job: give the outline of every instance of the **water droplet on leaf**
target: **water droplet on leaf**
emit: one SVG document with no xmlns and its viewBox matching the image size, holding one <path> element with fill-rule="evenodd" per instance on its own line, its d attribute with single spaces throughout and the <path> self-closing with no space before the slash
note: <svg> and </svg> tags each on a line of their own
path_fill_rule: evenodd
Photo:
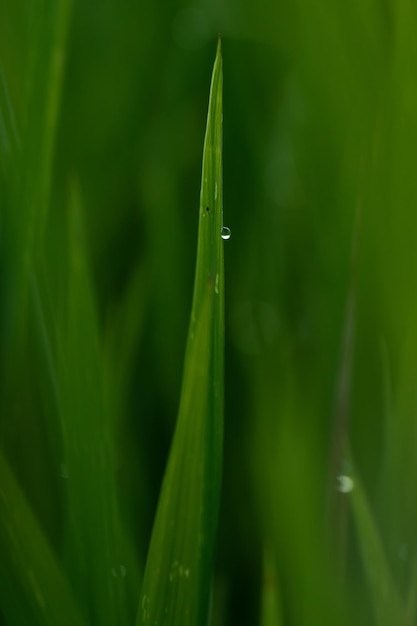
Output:
<svg viewBox="0 0 417 626">
<path fill-rule="evenodd" d="M 227 240 L 230 239 L 231 235 L 231 231 L 228 227 L 224 227 L 224 225 L 221 230 L 221 236 L 223 240 Z"/>
<path fill-rule="evenodd" d="M 337 477 L 338 486 L 337 484 L 337 487 L 338 491 L 342 493 L 348 493 L 352 491 L 354 487 L 354 482 L 351 477 L 350 477 L 346 475 L 341 475 Z"/>
</svg>

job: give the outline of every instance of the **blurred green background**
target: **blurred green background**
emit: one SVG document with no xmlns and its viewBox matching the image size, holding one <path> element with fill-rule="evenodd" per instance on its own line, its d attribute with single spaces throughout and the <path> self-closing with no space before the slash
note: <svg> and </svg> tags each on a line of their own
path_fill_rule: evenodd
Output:
<svg viewBox="0 0 417 626">
<path fill-rule="evenodd" d="M 417 429 L 417 191 L 416 180 L 417 110 L 416 8 L 409 0 L 297 1 L 152 2 L 0 0 L 0 199 L 1 447 L 51 543 L 60 555 L 66 518 L 63 492 L 72 477 L 63 459 L 56 418 L 62 398 L 57 400 L 54 363 L 61 353 L 64 372 L 72 346 L 80 347 L 73 370 L 102 368 L 104 396 L 113 416 L 111 436 L 118 495 L 140 569 L 145 559 L 160 485 L 177 413 L 194 274 L 202 152 L 210 78 L 218 32 L 222 35 L 224 67 L 224 218 L 233 235 L 225 245 L 226 289 L 226 392 L 224 478 L 213 596 L 213 624 L 259 624 L 263 590 L 273 583 L 263 575 L 263 553 L 273 554 L 283 624 L 388 624 L 375 608 L 375 573 L 368 574 L 374 544 L 349 506 L 350 495 L 337 492 L 337 475 L 358 472 L 391 575 L 410 624 L 415 623 L 417 523 L 416 461 Z M 68 258 L 74 250 L 74 268 L 84 262 L 68 240 L 70 199 L 82 207 L 82 226 L 74 226 L 85 260 L 89 281 L 74 298 L 73 334 L 66 349 L 60 339 L 60 320 L 67 309 Z M 91 329 L 77 332 L 84 314 L 79 304 L 89 302 L 85 315 L 92 315 Z M 93 396 L 87 374 L 79 397 Z"/>
</svg>

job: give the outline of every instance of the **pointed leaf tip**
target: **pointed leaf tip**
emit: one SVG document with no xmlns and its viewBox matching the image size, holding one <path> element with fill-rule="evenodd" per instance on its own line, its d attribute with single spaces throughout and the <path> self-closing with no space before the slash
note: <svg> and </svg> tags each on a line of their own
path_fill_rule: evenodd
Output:
<svg viewBox="0 0 417 626">
<path fill-rule="evenodd" d="M 221 237 L 223 202 L 222 163 L 222 59 L 219 39 L 211 82 L 203 156 L 196 268 L 192 309 L 185 356 L 182 387 L 177 423 L 162 485 L 149 548 L 137 617 L 136 626 L 207 626 L 210 601 L 210 592 L 220 495 L 222 467 L 224 371 L 224 282 L 223 249 Z"/>
</svg>

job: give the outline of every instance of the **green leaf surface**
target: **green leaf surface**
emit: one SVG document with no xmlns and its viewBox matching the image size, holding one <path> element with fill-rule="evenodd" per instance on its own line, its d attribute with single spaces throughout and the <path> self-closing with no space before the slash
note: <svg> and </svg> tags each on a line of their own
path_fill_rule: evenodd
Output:
<svg viewBox="0 0 417 626">
<path fill-rule="evenodd" d="M 0 63 L 0 173 L 5 168 L 5 164 L 11 164 L 16 165 L 13 161 L 17 154 L 19 141 L 15 117 L 5 78 Z"/>
<path fill-rule="evenodd" d="M 83 626 L 87 623 L 79 609 L 71 588 L 60 564 L 54 554 L 25 496 L 22 492 L 5 457 L 0 452 L 0 585 L 2 601 L 2 610 L 9 626 L 55 626 L 59 624 L 63 626 Z"/>
<path fill-rule="evenodd" d="M 219 40 L 212 78 L 205 139 L 204 143 L 197 260 L 192 309 L 186 349 L 179 414 L 161 491 L 149 549 L 136 624 L 162 626 L 198 626 L 206 624 L 220 493 L 223 431 L 224 292 L 223 244 L 221 233 L 223 216 L 222 205 L 222 67 L 221 46 Z"/>
<path fill-rule="evenodd" d="M 60 102 L 73 0 L 57 0 L 53 2 L 39 3 L 32 7 L 33 15 L 28 21 L 28 34 L 24 44 L 24 76 L 18 76 L 24 86 L 21 97 L 21 110 L 14 111 L 12 98 L 6 85 L 14 79 L 12 68 L 7 76 L 0 62 L 0 144 L 5 155 L 8 176 L 5 183 L 6 201 L 1 209 L 2 233 L 2 249 L 6 259 L 8 273 L 12 278 L 8 289 L 5 319 L 7 330 L 3 348 L 3 359 L 7 354 L 8 366 L 18 353 L 16 346 L 24 338 L 30 279 L 34 267 L 38 266 L 44 252 L 44 235 L 49 206 L 53 171 L 57 123 L 60 109 Z M 0 17 L 7 22 L 8 11 Z"/>
<path fill-rule="evenodd" d="M 370 597 L 374 613 L 377 626 L 387 626 L 404 623 L 404 611 L 389 565 L 378 529 L 369 503 L 359 476 L 354 473 L 354 486 L 350 495 L 353 518 L 366 577 L 368 582 Z"/>
<path fill-rule="evenodd" d="M 277 570 L 274 555 L 272 551 L 269 547 L 265 547 L 263 558 L 263 580 L 261 598 L 261 618 L 260 622 L 261 626 L 283 626 L 281 599 L 278 585 Z"/>
<path fill-rule="evenodd" d="M 58 323 L 58 382 L 60 391 L 64 462 L 67 490 L 66 558 L 73 583 L 93 624 L 128 626 L 133 622 L 137 604 L 139 580 L 134 550 L 120 514 L 116 475 L 117 457 L 117 443 L 116 421 L 111 412 L 114 403 L 105 398 L 112 395 L 111 381 L 105 393 L 103 365 L 98 324 L 85 246 L 82 205 L 77 185 L 72 184 L 69 223 L 69 260 L 67 301 Z"/>
</svg>

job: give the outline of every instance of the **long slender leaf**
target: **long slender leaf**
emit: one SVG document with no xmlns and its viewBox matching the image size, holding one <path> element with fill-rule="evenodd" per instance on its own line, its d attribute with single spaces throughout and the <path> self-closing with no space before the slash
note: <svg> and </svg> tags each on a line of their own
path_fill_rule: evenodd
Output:
<svg viewBox="0 0 417 626">
<path fill-rule="evenodd" d="M 3 159 L 8 161 L 8 165 L 16 166 L 16 162 L 13 162 L 13 157 L 16 158 L 20 140 L 19 140 L 15 117 L 5 78 L 0 64 L 0 164 L 2 164 Z"/>
<path fill-rule="evenodd" d="M 224 284 L 222 222 L 222 60 L 219 40 L 212 78 L 206 132 L 204 143 L 197 260 L 194 293 L 183 375 L 183 383 L 177 424 L 162 487 L 148 555 L 137 618 L 137 626 L 148 624 L 159 626 L 201 626 L 206 623 L 221 480 L 223 417 Z"/>
<path fill-rule="evenodd" d="M 8 626 L 55 626 L 59 624 L 63 626 L 84 626 L 86 622 L 78 606 L 69 583 L 42 530 L 15 478 L 5 457 L 0 452 L 0 585 L 3 610 Z"/>
<path fill-rule="evenodd" d="M 0 119 L 2 115 L 9 146 L 7 193 L 2 210 L 2 254 L 10 280 L 5 284 L 0 313 L 5 327 L 2 360 L 6 365 L 8 378 L 19 365 L 14 363 L 20 356 L 26 328 L 27 303 L 30 286 L 30 278 L 37 260 L 44 255 L 43 238 L 49 202 L 53 167 L 55 139 L 66 53 L 66 44 L 71 14 L 72 0 L 58 0 L 54 2 L 39 3 L 34 10 L 34 18 L 31 22 L 30 41 L 25 42 L 25 50 L 30 49 L 26 71 L 26 96 L 21 104 L 23 109 L 21 124 L 16 120 L 7 90 L 6 76 L 0 75 Z"/>
<path fill-rule="evenodd" d="M 361 481 L 358 475 L 354 473 L 354 487 L 349 495 L 351 502 L 354 522 L 366 577 L 368 581 L 370 597 L 378 626 L 387 626 L 404 623 L 405 612 L 400 599 L 386 556 L 382 541 Z"/>
<path fill-rule="evenodd" d="M 116 440 L 115 421 L 111 413 L 113 402 L 105 402 L 103 367 L 98 326 L 85 249 L 81 201 L 77 186 L 73 184 L 69 224 L 69 258 L 68 295 L 63 318 L 59 323 L 58 335 L 61 339 L 58 361 L 58 382 L 60 387 L 63 441 L 68 506 L 66 535 L 67 545 L 67 559 L 73 582 L 89 613 L 93 624 L 126 626 L 132 623 L 137 604 L 139 580 L 134 552 L 120 516 L 116 476 Z"/>
<path fill-rule="evenodd" d="M 278 585 L 277 570 L 274 555 L 270 548 L 267 545 L 264 550 L 263 561 L 263 579 L 261 599 L 261 626 L 282 626 L 283 622 L 282 614 L 281 599 Z"/>
</svg>

